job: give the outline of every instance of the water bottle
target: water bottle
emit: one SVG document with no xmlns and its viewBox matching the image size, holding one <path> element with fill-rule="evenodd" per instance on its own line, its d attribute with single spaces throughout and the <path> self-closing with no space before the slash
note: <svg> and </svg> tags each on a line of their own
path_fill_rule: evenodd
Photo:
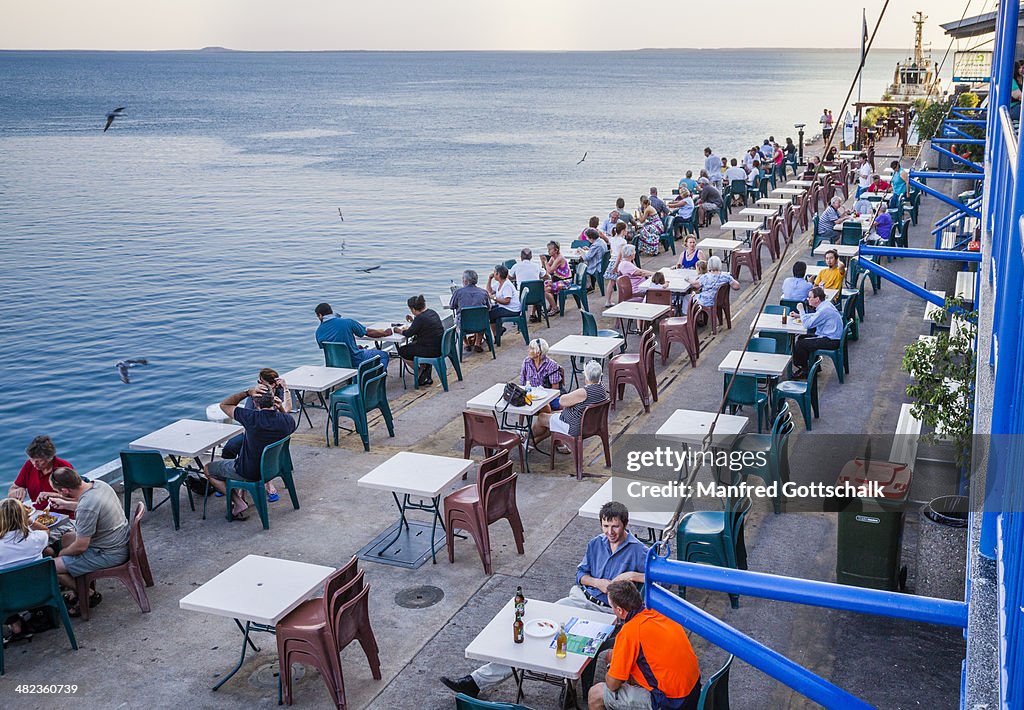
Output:
<svg viewBox="0 0 1024 710">
<path fill-rule="evenodd" d="M 450 281 L 450 291 L 453 295 L 456 291 L 457 287 L 453 279 L 451 280 Z"/>
</svg>

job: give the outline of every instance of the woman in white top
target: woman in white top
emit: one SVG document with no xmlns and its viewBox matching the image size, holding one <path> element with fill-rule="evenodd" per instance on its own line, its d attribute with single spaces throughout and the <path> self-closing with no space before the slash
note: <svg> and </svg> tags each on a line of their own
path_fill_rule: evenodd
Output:
<svg viewBox="0 0 1024 710">
<path fill-rule="evenodd" d="M 606 300 L 605 307 L 610 307 L 612 304 L 612 295 L 615 282 L 619 275 L 618 270 L 618 266 L 622 250 L 628 243 L 625 237 L 627 230 L 627 225 L 623 222 L 618 222 L 613 229 L 612 235 L 609 239 L 610 253 L 609 265 L 604 275 L 605 279 L 609 284 L 606 290 Z"/>
<path fill-rule="evenodd" d="M 497 265 L 488 280 L 486 291 L 493 304 L 490 309 L 489 314 L 492 330 L 496 338 L 498 337 L 498 320 L 504 318 L 514 318 L 519 316 L 521 312 L 521 304 L 518 290 L 509 278 L 508 269 L 503 265 Z"/>
<path fill-rule="evenodd" d="M 869 160 L 866 152 L 862 152 L 859 157 L 861 161 L 858 171 L 858 188 L 855 197 L 859 198 L 867 189 L 871 184 L 872 174 L 874 173 L 874 169 Z"/>
<path fill-rule="evenodd" d="M 12 498 L 7 498 L 0 501 L 0 571 L 28 562 L 41 559 L 44 552 L 52 556 L 52 551 L 48 547 L 48 534 L 46 526 L 33 522 L 29 522 L 28 511 L 20 501 Z M 9 626 L 4 624 L 3 633 L 5 639 L 20 636 L 22 632 L 21 621 L 14 621 Z"/>
</svg>

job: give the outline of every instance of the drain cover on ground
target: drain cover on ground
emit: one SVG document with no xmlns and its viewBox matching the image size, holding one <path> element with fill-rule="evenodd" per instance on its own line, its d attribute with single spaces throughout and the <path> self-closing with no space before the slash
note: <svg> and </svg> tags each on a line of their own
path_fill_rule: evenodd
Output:
<svg viewBox="0 0 1024 710">
<path fill-rule="evenodd" d="M 250 685 L 259 688 L 271 688 L 276 689 L 278 685 L 278 672 L 279 666 L 277 661 L 259 666 L 250 676 L 249 681 Z M 292 664 L 292 682 L 294 684 L 304 677 L 306 671 L 304 666 L 300 664 Z"/>
<path fill-rule="evenodd" d="M 442 589 L 432 586 L 417 586 L 403 590 L 396 594 L 395 601 L 400 607 L 414 609 L 427 608 L 436 604 L 444 598 L 444 593 Z"/>
</svg>

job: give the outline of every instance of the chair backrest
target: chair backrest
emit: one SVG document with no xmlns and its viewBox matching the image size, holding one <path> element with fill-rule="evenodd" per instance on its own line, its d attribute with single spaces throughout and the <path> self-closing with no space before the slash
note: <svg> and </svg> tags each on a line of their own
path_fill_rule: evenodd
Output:
<svg viewBox="0 0 1024 710">
<path fill-rule="evenodd" d="M 262 453 L 260 467 L 261 475 L 261 479 L 266 482 L 281 475 L 286 472 L 290 463 L 290 457 L 288 453 L 290 435 L 276 442 L 265 447 Z"/>
<path fill-rule="evenodd" d="M 125 450 L 120 452 L 120 457 L 124 482 L 143 487 L 161 487 L 167 483 L 167 474 L 162 454 L 157 451 L 147 450 Z"/>
<path fill-rule="evenodd" d="M 580 261 L 577 265 L 574 273 L 573 284 L 578 287 L 585 290 L 586 288 L 586 271 L 587 265 L 585 261 Z"/>
<path fill-rule="evenodd" d="M 492 413 L 485 413 L 468 410 L 463 410 L 464 434 L 467 441 L 472 441 L 480 445 L 490 447 L 496 446 L 498 435 L 498 424 Z"/>
<path fill-rule="evenodd" d="M 816 396 L 817 390 L 817 375 L 822 364 L 823 356 L 818 356 L 811 365 L 808 372 L 807 381 L 808 391 L 814 396 Z"/>
<path fill-rule="evenodd" d="M 736 195 L 743 195 L 747 192 L 747 188 L 746 181 L 742 180 L 731 180 L 730 185 L 730 190 L 731 194 Z"/>
<path fill-rule="evenodd" d="M 364 583 L 363 573 L 361 569 L 354 579 L 334 595 L 330 618 L 332 634 L 334 638 L 337 653 L 357 636 L 368 614 L 368 597 L 370 585 Z"/>
<path fill-rule="evenodd" d="M 595 317 L 590 312 L 583 310 L 580 311 L 582 322 L 582 335 L 596 337 L 598 333 L 598 330 Z"/>
<path fill-rule="evenodd" d="M 777 305 L 769 304 L 764 306 L 763 311 L 766 314 L 770 314 L 781 315 L 788 312 L 782 305 Z"/>
<path fill-rule="evenodd" d="M 360 362 L 357 368 L 357 376 L 356 380 L 357 384 L 361 384 L 372 372 L 378 368 L 382 367 L 381 360 L 379 355 L 375 355 Z"/>
<path fill-rule="evenodd" d="M 571 248 L 579 248 L 586 247 L 590 246 L 590 242 L 585 239 L 576 239 L 571 242 Z"/>
<path fill-rule="evenodd" d="M 608 431 L 608 420 L 610 404 L 610 399 L 606 399 L 600 402 L 589 405 L 585 408 L 582 417 L 580 438 L 585 439 Z"/>
<path fill-rule="evenodd" d="M 442 359 L 448 355 L 458 356 L 456 331 L 455 326 L 445 329 L 445 330 L 442 336 L 441 345 L 441 355 Z"/>
<path fill-rule="evenodd" d="M 863 235 L 863 229 L 861 224 L 856 221 L 845 221 L 842 226 L 842 230 L 841 243 L 845 245 L 856 245 L 860 242 Z"/>
<path fill-rule="evenodd" d="M 367 412 L 378 407 L 387 400 L 386 387 L 387 370 L 382 366 L 376 370 L 371 371 L 363 382 L 360 383 L 361 394 L 364 407 Z"/>
<path fill-rule="evenodd" d="M 487 306 L 474 306 L 461 309 L 459 313 L 461 328 L 464 332 L 471 333 L 479 333 L 489 329 L 489 312 Z"/>
<path fill-rule="evenodd" d="M 520 704 L 489 701 L 473 698 L 464 694 L 460 693 L 455 695 L 456 706 L 456 710 L 531 710 L 525 706 Z"/>
<path fill-rule="evenodd" d="M 732 373 L 724 373 L 724 388 L 729 391 L 728 401 L 736 403 L 753 403 L 756 399 L 758 392 L 758 386 L 757 377 L 753 375 L 749 375 L 739 374 L 735 376 L 735 382 Z"/>
<path fill-rule="evenodd" d="M 671 305 L 672 297 L 672 292 L 666 289 L 651 289 L 646 292 L 644 301 L 647 303 L 661 305 Z"/>
<path fill-rule="evenodd" d="M 716 310 L 719 314 L 723 313 L 730 313 L 730 308 L 731 288 L 730 284 L 724 283 L 719 285 L 715 295 L 715 304 Z M 722 317 L 719 315 L 720 321 Z"/>
<path fill-rule="evenodd" d="M 519 284 L 520 288 L 520 301 L 523 306 L 545 305 L 544 281 L 540 280 L 526 280 Z"/>
<path fill-rule="evenodd" d="M 857 296 L 849 296 L 846 300 L 843 306 L 842 315 L 843 320 L 852 322 L 851 318 L 855 317 L 856 310 Z"/>
<path fill-rule="evenodd" d="M 783 220 L 785 227 L 785 232 L 787 239 L 792 236 L 795 230 L 797 213 L 791 202 L 783 207 Z"/>
<path fill-rule="evenodd" d="M 792 312 L 797 310 L 797 305 L 805 302 L 787 299 L 780 299 L 780 305 L 785 308 L 788 312 Z"/>
<path fill-rule="evenodd" d="M 45 557 L 44 558 L 28 562 L 0 571 L 0 612 L 4 618 L 35 607 L 59 603 L 61 599 L 53 558 Z"/>
<path fill-rule="evenodd" d="M 146 512 L 146 506 L 144 501 L 138 501 L 135 506 L 132 517 L 129 521 L 129 539 L 128 543 L 129 553 L 129 560 L 143 560 L 143 564 L 148 566 L 144 545 L 141 533 L 141 522 Z"/>
<path fill-rule="evenodd" d="M 632 287 L 632 283 L 628 276 L 619 276 L 617 279 L 617 287 L 619 299 L 619 303 L 630 301 L 634 297 Z"/>
<path fill-rule="evenodd" d="M 506 466 L 508 471 L 511 471 L 512 463 L 510 459 L 510 451 L 507 449 L 499 449 L 496 454 L 481 461 L 478 470 L 476 483 L 478 500 L 483 501 L 485 489 L 490 476 L 496 471 L 503 472 L 502 475 L 507 475 Z"/>
<path fill-rule="evenodd" d="M 784 400 L 775 417 L 772 427 L 771 433 L 772 437 L 776 437 L 779 429 L 787 422 L 792 420 L 792 413 L 788 401 Z"/>
<path fill-rule="evenodd" d="M 335 601 L 336 594 L 349 584 L 351 581 L 357 577 L 360 571 L 358 568 L 358 558 L 353 556 L 348 562 L 334 571 L 326 580 L 322 598 L 324 613 L 324 619 L 330 619 L 331 615 L 332 605 Z"/>
<path fill-rule="evenodd" d="M 321 346 L 324 351 L 325 363 L 326 367 L 353 368 L 352 353 L 347 344 L 339 342 L 322 342 Z"/>
<path fill-rule="evenodd" d="M 478 490 L 485 520 L 488 524 L 506 513 L 515 502 L 515 488 L 517 477 L 517 473 L 513 471 L 513 461 L 508 461 L 503 466 L 491 471 L 482 479 Z"/>
<path fill-rule="evenodd" d="M 775 353 L 776 349 L 777 341 L 771 338 L 761 337 L 754 337 L 749 340 L 747 348 L 747 352 Z"/>
<path fill-rule="evenodd" d="M 698 704 L 698 710 L 729 710 L 728 684 L 730 668 L 735 656 L 730 655 L 723 666 L 710 677 L 707 683 L 702 689 Z"/>
<path fill-rule="evenodd" d="M 503 262 L 503 265 L 508 269 L 512 269 L 513 265 L 514 267 L 517 262 L 517 259 L 508 259 Z"/>
<path fill-rule="evenodd" d="M 725 509 L 725 534 L 730 541 L 734 544 L 739 538 L 741 533 L 744 520 L 751 508 L 752 504 L 749 496 L 743 496 L 741 497 L 731 497 L 726 500 Z"/>
</svg>

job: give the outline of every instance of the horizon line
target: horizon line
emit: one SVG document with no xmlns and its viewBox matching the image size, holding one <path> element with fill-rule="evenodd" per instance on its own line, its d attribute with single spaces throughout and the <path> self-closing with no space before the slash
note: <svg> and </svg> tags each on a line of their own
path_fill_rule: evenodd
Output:
<svg viewBox="0 0 1024 710">
<path fill-rule="evenodd" d="M 0 48 L 0 53 L 7 52 L 86 52 L 179 53 L 194 52 L 217 53 L 455 53 L 459 52 L 490 53 L 608 53 L 631 52 L 688 51 L 742 51 L 765 50 L 814 51 L 829 50 L 851 51 L 860 50 L 860 46 L 842 47 L 831 46 L 823 47 L 755 46 L 743 47 L 647 47 L 623 49 L 471 49 L 464 48 L 458 49 L 260 49 L 237 49 L 214 45 L 196 48 L 145 49 L 55 48 Z M 905 48 L 890 47 L 872 47 L 873 51 L 909 51 Z"/>
</svg>

